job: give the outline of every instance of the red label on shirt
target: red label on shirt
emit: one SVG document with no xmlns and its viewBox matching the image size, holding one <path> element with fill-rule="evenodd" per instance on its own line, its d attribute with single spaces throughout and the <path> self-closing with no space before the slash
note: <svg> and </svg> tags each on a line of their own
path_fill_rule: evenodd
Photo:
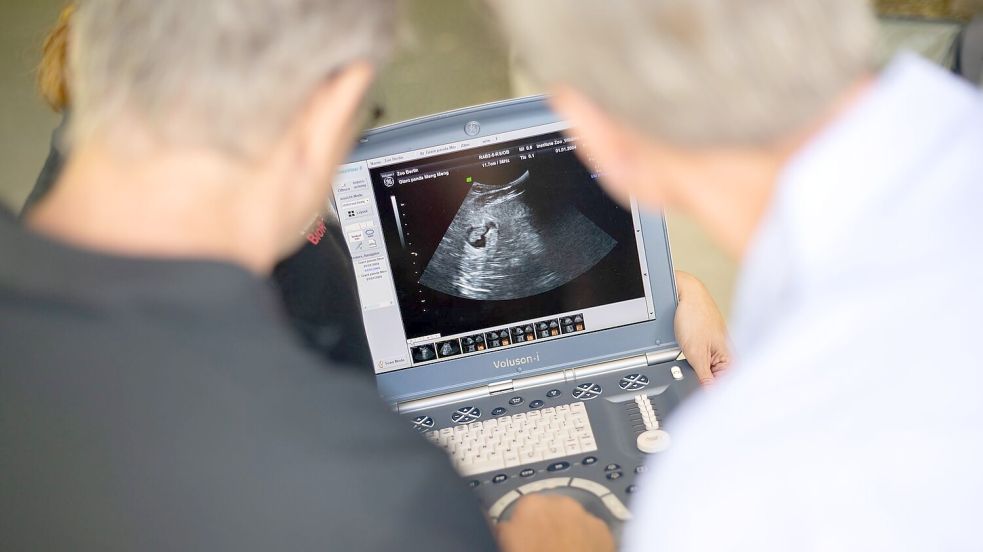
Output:
<svg viewBox="0 0 983 552">
<path fill-rule="evenodd" d="M 322 217 L 318 216 L 306 234 L 306 238 L 312 245 L 318 245 L 325 235 L 327 230 L 326 225 Z"/>
</svg>

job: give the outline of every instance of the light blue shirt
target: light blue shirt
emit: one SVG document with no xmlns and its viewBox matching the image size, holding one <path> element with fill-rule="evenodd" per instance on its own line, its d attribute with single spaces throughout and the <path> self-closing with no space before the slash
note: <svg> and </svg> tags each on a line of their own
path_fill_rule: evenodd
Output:
<svg viewBox="0 0 983 552">
<path fill-rule="evenodd" d="M 654 457 L 633 508 L 635 516 L 625 535 L 628 551 L 739 550 L 983 550 L 983 98 L 978 91 L 923 60 L 907 55 L 896 58 L 862 99 L 795 156 L 781 175 L 773 202 L 743 263 L 732 324 L 738 364 L 713 388 L 688 403 L 666 427 L 673 436 L 673 449 Z"/>
</svg>

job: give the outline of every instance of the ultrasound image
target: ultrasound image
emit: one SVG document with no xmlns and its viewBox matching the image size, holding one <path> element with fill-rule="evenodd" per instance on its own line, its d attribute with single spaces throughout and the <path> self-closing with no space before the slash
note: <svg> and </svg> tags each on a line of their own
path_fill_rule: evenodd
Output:
<svg viewBox="0 0 983 552">
<path fill-rule="evenodd" d="M 413 361 L 418 363 L 432 360 L 436 358 L 436 351 L 433 343 L 421 346 L 413 347 L 411 351 L 412 353 Z"/>
<path fill-rule="evenodd" d="M 530 193 L 532 174 L 527 171 L 517 179 L 504 185 L 475 183 L 460 208 L 420 278 L 419 283 L 442 293 L 473 300 L 496 301 L 519 299 L 541 294 L 562 286 L 588 271 L 612 251 L 617 242 L 562 197 L 536 196 Z"/>
<path fill-rule="evenodd" d="M 437 343 L 436 348 L 438 355 L 442 358 L 459 355 L 462 353 L 460 341 L 456 339 L 453 340 Z"/>
<path fill-rule="evenodd" d="M 612 201 L 597 183 L 595 175 L 578 159 L 576 150 L 546 147 L 504 158 L 498 154 L 534 144 L 560 143 L 567 139 L 557 132 L 496 144 L 462 153 L 454 152 L 429 159 L 422 166 L 417 160 L 370 170 L 376 203 L 380 208 L 380 232 L 388 254 L 406 337 L 413 340 L 435 335 L 463 337 L 444 351 L 440 342 L 431 349 L 413 349 L 414 362 L 435 362 L 460 350 L 466 355 L 480 352 L 482 334 L 484 350 L 493 350 L 547 337 L 554 339 L 557 328 L 523 328 L 522 342 L 514 340 L 511 329 L 523 320 L 558 322 L 560 335 L 584 330 L 583 320 L 575 323 L 573 315 L 555 320 L 556 313 L 569 313 L 644 297 L 643 279 L 631 211 Z M 401 173 L 411 177 L 390 187 L 385 179 Z"/>
</svg>

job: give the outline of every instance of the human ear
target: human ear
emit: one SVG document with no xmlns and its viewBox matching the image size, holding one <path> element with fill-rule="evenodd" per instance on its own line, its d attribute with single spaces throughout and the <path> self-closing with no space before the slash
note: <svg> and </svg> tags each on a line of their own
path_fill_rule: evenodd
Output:
<svg viewBox="0 0 983 552">
<path fill-rule="evenodd" d="M 361 104 L 373 79 L 374 69 L 367 62 L 356 62 L 339 71 L 314 93 L 300 122 L 297 145 L 297 160 L 313 181 L 330 183 L 335 171 L 350 150 L 356 129 L 355 125 Z"/>
<path fill-rule="evenodd" d="M 294 120 L 284 138 L 276 149 L 273 167 L 277 174 L 274 190 L 268 190 L 285 203 L 286 214 L 290 219 L 289 224 L 294 224 L 324 210 L 336 170 L 352 147 L 358 111 L 373 77 L 373 66 L 364 62 L 356 62 L 337 72 L 317 88 Z"/>
</svg>

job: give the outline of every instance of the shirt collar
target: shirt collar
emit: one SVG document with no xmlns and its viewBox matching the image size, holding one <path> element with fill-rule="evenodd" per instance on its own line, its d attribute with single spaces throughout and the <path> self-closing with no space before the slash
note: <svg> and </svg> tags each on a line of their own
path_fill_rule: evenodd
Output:
<svg viewBox="0 0 983 552">
<path fill-rule="evenodd" d="M 736 347 L 746 353 L 776 314 L 821 281 L 827 273 L 823 267 L 834 266 L 858 221 L 890 203 L 906 183 L 917 182 L 910 176 L 935 155 L 934 148 L 978 101 L 975 93 L 938 67 L 912 54 L 901 54 L 880 75 L 870 90 L 792 158 L 780 175 L 770 209 L 760 225 L 744 259 L 738 281 L 732 325 Z"/>
<path fill-rule="evenodd" d="M 48 238 L 23 227 L 10 213 L 0 209 L 0 285 L 0 290 L 20 296 L 64 302 L 76 305 L 88 305 L 96 309 L 152 310 L 213 318 L 232 312 L 242 313 L 244 308 L 259 319 L 280 316 L 282 309 L 270 285 L 241 267 L 223 262 L 201 259 L 163 259 L 120 256 L 76 248 Z"/>
</svg>

